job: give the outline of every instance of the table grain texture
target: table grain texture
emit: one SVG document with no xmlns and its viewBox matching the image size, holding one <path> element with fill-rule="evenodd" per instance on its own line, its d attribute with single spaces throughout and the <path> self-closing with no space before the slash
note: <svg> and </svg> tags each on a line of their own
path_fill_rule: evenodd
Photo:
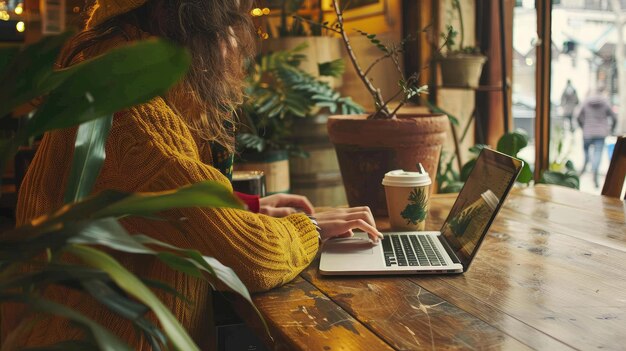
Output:
<svg viewBox="0 0 626 351">
<path fill-rule="evenodd" d="M 626 203 L 618 199 L 592 195 L 557 186 L 538 185 L 513 191 L 495 221 L 468 272 L 458 275 L 359 277 L 326 277 L 319 274 L 317 260 L 296 279 L 283 287 L 253 296 L 254 301 L 270 328 L 274 340 L 267 345 L 273 350 L 510 350 L 536 349 L 541 350 L 626 350 Z M 439 229 L 455 199 L 455 195 L 433 195 L 426 229 Z M 386 219 L 376 219 L 381 231 L 390 229 Z"/>
</svg>

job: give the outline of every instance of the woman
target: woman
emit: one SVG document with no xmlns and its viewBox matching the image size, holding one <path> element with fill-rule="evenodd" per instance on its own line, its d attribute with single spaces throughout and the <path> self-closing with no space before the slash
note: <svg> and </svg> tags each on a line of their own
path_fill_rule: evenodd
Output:
<svg viewBox="0 0 626 351">
<path fill-rule="evenodd" d="M 251 0 L 131 0 L 97 0 L 91 11 L 86 30 L 74 38 L 63 55 L 60 65 L 67 66 L 129 42 L 155 36 L 167 38 L 188 48 L 192 55 L 192 66 L 186 77 L 165 96 L 156 98 L 147 103 L 116 113 L 106 148 L 107 157 L 94 190 L 113 189 L 125 191 L 157 191 L 176 188 L 203 180 L 214 180 L 230 188 L 228 178 L 212 165 L 217 150 L 233 153 L 233 138 L 230 129 L 232 112 L 242 100 L 242 61 L 251 54 L 253 32 L 248 15 Z M 312 262 L 322 238 L 351 235 L 351 229 L 365 230 L 375 241 L 381 234 L 376 230 L 369 208 L 356 208 L 317 214 L 318 228 L 306 214 L 293 213 L 297 207 L 311 214 L 313 208 L 304 197 L 280 195 L 260 200 L 260 211 L 272 215 L 287 215 L 280 218 L 235 209 L 185 209 L 169 211 L 164 215 L 169 221 L 152 221 L 139 218 L 125 219 L 121 222 L 129 232 L 146 234 L 181 247 L 194 248 L 232 267 L 251 291 L 262 291 L 287 283 Z M 21 188 L 17 214 L 19 225 L 62 206 L 64 186 L 55 182 L 68 179 L 76 128 L 46 134 Z M 209 285 L 168 268 L 144 256 L 121 255 L 117 258 L 139 276 L 164 281 L 194 302 L 192 307 L 164 294 L 159 295 L 203 350 L 209 349 L 205 319 L 209 314 Z M 48 297 L 80 311 L 100 322 L 140 350 L 150 348 L 127 323 L 83 295 L 65 289 L 55 288 L 47 292 Z M 63 320 L 54 318 L 40 323 L 21 339 L 29 346 L 46 345 L 56 341 L 81 337 L 81 331 Z M 4 333 L 16 324 L 20 311 L 5 309 L 2 320 Z"/>
</svg>

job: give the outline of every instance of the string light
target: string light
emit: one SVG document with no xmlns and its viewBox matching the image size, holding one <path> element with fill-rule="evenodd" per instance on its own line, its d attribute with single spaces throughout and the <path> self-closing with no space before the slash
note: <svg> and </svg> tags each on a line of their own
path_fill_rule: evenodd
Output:
<svg viewBox="0 0 626 351">
<path fill-rule="evenodd" d="M 260 27 L 257 28 L 257 33 L 258 37 L 264 40 L 268 39 L 269 38 L 269 34 L 266 32 Z"/>
<path fill-rule="evenodd" d="M 255 8 L 250 11 L 251 16 L 253 17 L 257 17 L 268 16 L 271 12 L 269 8 L 266 7 L 262 9 L 260 8 Z M 258 26 L 257 29 L 256 33 L 258 37 L 264 40 L 268 39 L 269 38 L 269 34 L 265 31 L 263 30 L 262 26 Z"/>
<path fill-rule="evenodd" d="M 20 15 L 23 13 L 23 5 L 22 3 L 18 3 L 18 4 L 15 8 L 14 10 L 15 14 Z"/>
<path fill-rule="evenodd" d="M 18 21 L 20 22 L 17 22 L 16 26 L 16 30 L 21 33 L 25 31 L 25 23 L 22 21 Z"/>
<path fill-rule="evenodd" d="M 3 10 L 0 10 L 0 20 L 6 21 L 10 20 L 10 16 L 8 12 Z"/>
</svg>

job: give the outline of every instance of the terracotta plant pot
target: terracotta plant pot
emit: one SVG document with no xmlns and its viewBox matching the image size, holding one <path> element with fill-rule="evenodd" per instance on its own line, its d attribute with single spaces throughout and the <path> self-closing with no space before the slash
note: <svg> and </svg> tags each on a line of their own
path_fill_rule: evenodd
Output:
<svg viewBox="0 0 626 351">
<path fill-rule="evenodd" d="M 486 60 L 486 56 L 481 55 L 458 54 L 438 59 L 441 71 L 442 83 L 443 87 L 455 87 L 474 88 L 478 87 L 482 71 L 483 66 Z"/>
<path fill-rule="evenodd" d="M 386 172 L 396 169 L 402 169 L 410 171 L 417 171 L 417 164 L 422 163 L 434 183 L 441 151 L 448 129 L 448 118 L 444 115 L 423 114 L 425 115 L 399 115 L 396 119 L 380 120 L 368 120 L 366 115 L 348 115 L 330 116 L 327 125 L 330 140 L 335 146 L 349 206 L 369 206 L 375 215 L 385 216 L 387 212 L 384 188 L 381 182 Z"/>
</svg>

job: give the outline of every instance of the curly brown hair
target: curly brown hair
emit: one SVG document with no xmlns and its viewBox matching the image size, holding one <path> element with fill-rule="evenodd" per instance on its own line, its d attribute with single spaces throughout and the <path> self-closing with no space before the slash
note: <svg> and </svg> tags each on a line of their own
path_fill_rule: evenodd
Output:
<svg viewBox="0 0 626 351">
<path fill-rule="evenodd" d="M 197 137 L 204 140 L 217 142 L 232 152 L 234 148 L 234 138 L 231 128 L 234 124 L 234 112 L 243 99 L 244 61 L 253 55 L 254 47 L 254 31 L 249 12 L 253 0 L 150 0 L 140 7 L 109 19 L 76 35 L 65 50 L 59 64 L 64 67 L 73 63 L 93 46 L 113 38 L 122 37 L 129 41 L 140 39 L 127 28 L 135 28 L 154 36 L 166 38 L 189 49 L 192 57 L 192 64 L 185 78 L 170 90 L 165 98 L 169 105 L 180 114 Z"/>
</svg>

